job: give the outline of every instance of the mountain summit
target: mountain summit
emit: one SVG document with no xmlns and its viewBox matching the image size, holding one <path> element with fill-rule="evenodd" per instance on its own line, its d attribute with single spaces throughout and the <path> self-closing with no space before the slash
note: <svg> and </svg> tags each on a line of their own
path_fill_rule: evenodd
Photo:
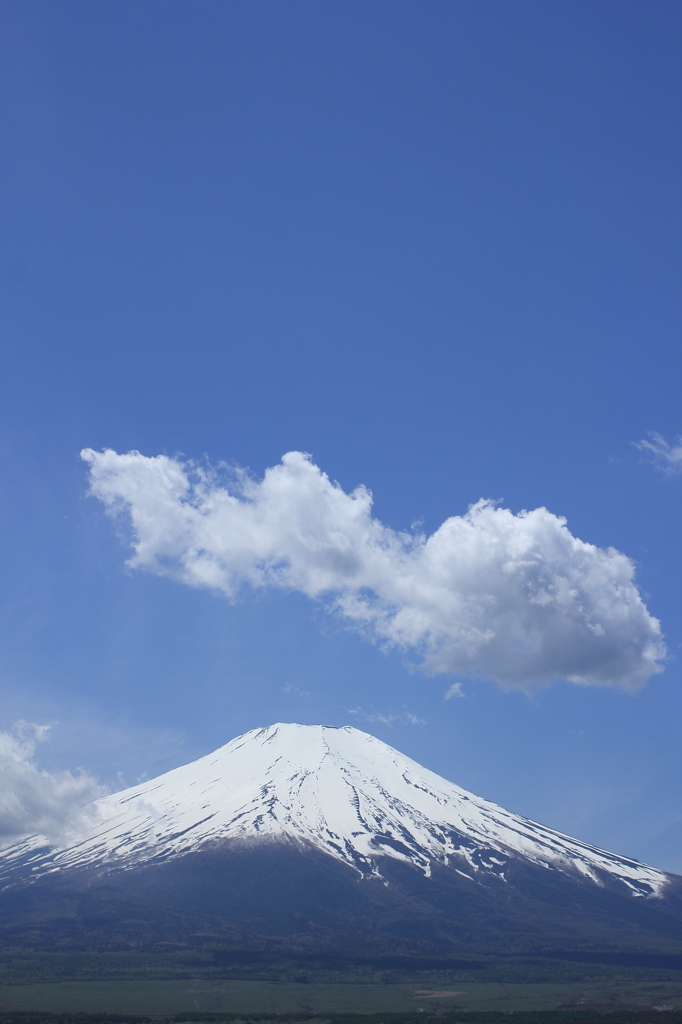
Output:
<svg viewBox="0 0 682 1024">
<path fill-rule="evenodd" d="M 432 862 L 453 866 L 462 876 L 476 882 L 491 874 L 503 878 L 510 859 L 522 859 L 545 868 L 589 879 L 599 886 L 607 878 L 622 883 L 633 895 L 650 897 L 660 894 L 668 881 L 665 873 L 634 860 L 610 854 L 514 814 L 443 779 L 371 735 L 351 727 L 309 726 L 279 723 L 266 728 L 252 730 L 206 756 L 159 777 L 98 801 L 93 810 L 92 832 L 72 846 L 45 854 L 45 840 L 37 836 L 4 855 L 6 862 L 40 851 L 32 866 L 34 876 L 42 871 L 90 866 L 129 867 L 185 854 L 224 841 L 267 837 L 300 840 L 366 874 L 381 875 L 380 862 L 388 857 L 411 864 L 430 876 Z"/>
<path fill-rule="evenodd" d="M 71 844 L 56 848 L 38 835 L 0 852 L 0 908 L 14 937 L 35 928 L 36 913 L 45 919 L 44 935 L 63 927 L 101 936 L 104 925 L 93 925 L 106 894 L 108 927 L 121 937 L 138 913 L 137 942 L 140 927 L 155 941 L 210 927 L 212 934 L 289 935 L 303 933 L 328 943 L 358 932 L 388 941 L 414 941 L 504 949 L 562 943 L 578 945 L 601 935 L 603 944 L 626 940 L 639 949 L 674 933 L 680 926 L 679 879 L 653 867 L 598 849 L 512 813 L 445 780 L 374 737 L 355 728 L 278 724 L 246 733 L 203 758 L 91 805 L 89 831 Z"/>
</svg>

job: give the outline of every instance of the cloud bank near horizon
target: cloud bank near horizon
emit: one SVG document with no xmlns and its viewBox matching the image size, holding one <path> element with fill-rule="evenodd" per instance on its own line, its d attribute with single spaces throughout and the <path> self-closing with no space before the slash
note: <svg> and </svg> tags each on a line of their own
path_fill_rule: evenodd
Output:
<svg viewBox="0 0 682 1024">
<path fill-rule="evenodd" d="M 491 679 L 504 687 L 526 689 L 562 678 L 578 684 L 638 689 L 658 670 L 665 653 L 659 622 L 648 612 L 634 582 L 634 562 L 613 548 L 601 549 L 572 536 L 564 519 L 540 508 L 515 514 L 481 498 L 464 515 L 448 518 L 432 535 L 395 531 L 372 516 L 372 495 L 363 485 L 348 494 L 301 452 L 290 452 L 258 482 L 242 470 L 214 469 L 177 458 L 85 449 L 80 455 L 90 466 L 90 490 L 113 513 L 129 516 L 134 552 L 127 565 L 236 598 L 243 586 L 297 591 L 324 603 L 373 643 L 417 656 L 426 675 L 446 673 Z"/>
<path fill-rule="evenodd" d="M 83 771 L 75 775 L 68 771 L 49 772 L 38 769 L 33 760 L 36 745 L 47 738 L 49 727 L 21 721 L 16 723 L 13 731 L 0 731 L 0 848 L 27 836 L 41 834 L 56 843 L 77 833 L 85 818 L 84 807 L 103 792 L 93 777 Z"/>
</svg>

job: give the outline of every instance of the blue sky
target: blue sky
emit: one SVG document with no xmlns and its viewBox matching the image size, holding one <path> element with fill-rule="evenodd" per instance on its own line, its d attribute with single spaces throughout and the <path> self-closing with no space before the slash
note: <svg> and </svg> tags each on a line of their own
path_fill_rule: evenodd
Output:
<svg viewBox="0 0 682 1024">
<path fill-rule="evenodd" d="M 680 5 L 666 2 L 295 2 L 10 2 L 2 6 L 3 122 L 2 201 L 2 606 L 0 726 L 15 758 L 32 758 L 47 773 L 84 770 L 111 787 L 175 767 L 254 727 L 278 720 L 358 725 L 478 794 L 585 840 L 680 872 L 680 476 L 675 456 L 680 431 Z M 483 497 L 514 513 L 545 507 L 583 542 L 628 555 L 649 615 L 660 620 L 668 651 L 664 671 L 635 693 L 614 685 L 501 685 L 505 650 L 472 680 L 456 658 L 441 675 L 414 670 L 424 650 L 369 639 L 303 585 L 238 586 L 237 599 L 131 567 L 131 528 L 89 493 L 83 448 L 249 468 L 255 484 L 290 451 L 302 451 L 348 495 L 360 484 L 373 492 L 372 516 L 390 531 L 433 532 Z M 52 726 L 43 737 L 11 732 L 17 720 Z M 396 600 L 388 584 L 381 608 Z M 443 697 L 458 682 L 464 696 Z"/>
</svg>

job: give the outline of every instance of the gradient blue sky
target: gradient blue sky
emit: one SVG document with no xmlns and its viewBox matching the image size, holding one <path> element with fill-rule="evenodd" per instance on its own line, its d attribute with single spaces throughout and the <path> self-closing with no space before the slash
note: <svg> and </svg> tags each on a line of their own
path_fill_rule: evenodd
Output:
<svg viewBox="0 0 682 1024">
<path fill-rule="evenodd" d="M 681 5 L 667 0 L 298 2 L 5 0 L 0 8 L 2 61 L 2 432 L 0 729 L 19 719 L 53 725 L 35 756 L 45 770 L 86 768 L 112 787 L 177 766 L 253 727 L 280 720 L 358 725 L 468 789 L 587 841 L 682 872 L 680 640 L 680 474 L 635 443 L 657 432 L 672 445 L 682 429 L 680 391 Z M 125 567 L 127 537 L 87 492 L 86 468 L 77 455 L 85 447 L 223 460 L 250 468 L 257 478 L 291 449 L 303 450 L 348 491 L 362 483 L 373 491 L 376 517 L 400 530 L 418 521 L 428 533 L 481 497 L 499 499 L 514 512 L 546 505 L 582 540 L 621 550 L 637 562 L 639 585 L 669 644 L 666 670 L 637 695 L 559 682 L 530 696 L 463 679 L 464 699 L 442 699 L 455 677 L 426 678 L 409 670 L 401 653 L 383 654 L 299 594 L 247 593 L 236 603 Z"/>
</svg>

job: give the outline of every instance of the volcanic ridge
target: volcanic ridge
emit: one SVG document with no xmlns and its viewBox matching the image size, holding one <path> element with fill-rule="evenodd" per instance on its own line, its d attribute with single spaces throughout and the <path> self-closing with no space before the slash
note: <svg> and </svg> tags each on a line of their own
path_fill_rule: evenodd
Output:
<svg viewBox="0 0 682 1024">
<path fill-rule="evenodd" d="M 427 942 L 451 946 L 539 948 L 552 944 L 624 943 L 631 948 L 665 948 L 680 929 L 680 879 L 654 867 L 597 848 L 512 813 L 445 780 L 374 737 L 355 728 L 278 724 L 246 733 L 197 761 L 95 802 L 89 809 L 84 833 L 57 846 L 36 835 L 0 852 L 0 911 L 12 936 L 35 935 L 36 907 L 44 907 L 41 936 L 57 928 L 103 935 L 103 922 L 92 923 L 95 894 L 107 891 L 109 920 L 117 901 L 145 903 L 145 930 L 150 940 L 210 925 L 216 931 L 278 936 L 304 933 L 328 944 L 354 932 L 384 943 Z"/>
</svg>

